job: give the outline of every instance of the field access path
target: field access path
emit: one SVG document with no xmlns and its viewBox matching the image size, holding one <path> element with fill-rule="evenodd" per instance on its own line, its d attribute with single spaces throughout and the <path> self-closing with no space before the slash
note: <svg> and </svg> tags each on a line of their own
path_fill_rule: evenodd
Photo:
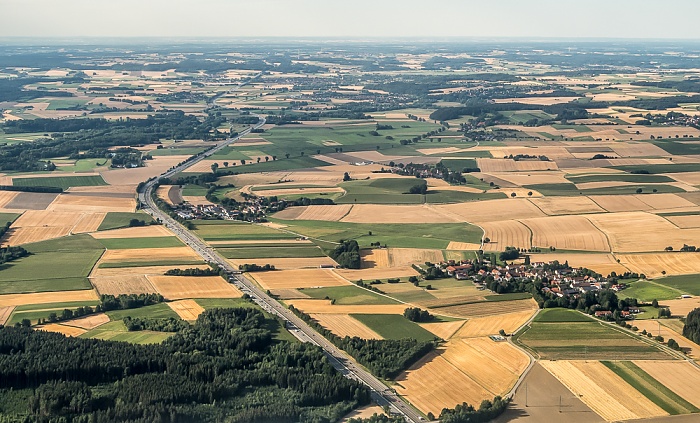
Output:
<svg viewBox="0 0 700 423">
<path fill-rule="evenodd" d="M 151 195 L 158 178 L 147 182 L 139 194 L 141 209 L 160 221 L 177 236 L 201 256 L 205 261 L 215 263 L 226 271 L 230 276 L 230 280 L 243 292 L 247 294 L 266 311 L 283 319 L 291 333 L 304 342 L 309 342 L 319 346 L 323 349 L 332 365 L 346 377 L 360 381 L 371 389 L 373 399 L 381 406 L 389 406 L 392 411 L 403 416 L 406 421 L 416 423 L 425 420 L 421 415 L 381 381 L 359 365 L 343 351 L 339 349 L 281 304 L 269 296 L 254 283 L 239 272 L 228 261 L 191 232 L 158 208 Z M 253 130 L 261 127 L 267 122 L 259 115 L 259 123 L 235 136 L 226 140 L 192 160 L 175 167 L 160 175 L 160 177 L 170 177 L 185 170 L 227 146 Z"/>
</svg>

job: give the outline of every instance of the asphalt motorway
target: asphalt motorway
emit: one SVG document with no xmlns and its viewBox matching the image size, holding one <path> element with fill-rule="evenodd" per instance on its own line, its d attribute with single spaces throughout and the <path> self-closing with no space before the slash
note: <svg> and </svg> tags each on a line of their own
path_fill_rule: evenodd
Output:
<svg viewBox="0 0 700 423">
<path fill-rule="evenodd" d="M 266 311 L 282 318 L 293 335 L 304 342 L 310 342 L 322 348 L 335 368 L 347 377 L 362 382 L 372 390 L 372 398 L 381 406 L 388 406 L 393 414 L 402 415 L 406 421 L 416 423 L 426 420 L 420 414 L 383 383 L 359 365 L 345 353 L 334 345 L 286 308 L 269 296 L 253 282 L 241 274 L 213 249 L 179 223 L 158 208 L 151 196 L 154 187 L 158 180 L 157 178 L 146 183 L 139 195 L 141 209 L 160 221 L 179 238 L 197 252 L 205 261 L 215 263 L 231 275 L 230 279 L 242 292 L 247 294 L 261 307 Z M 265 118 L 258 116 L 260 120 L 256 125 L 242 132 L 237 136 L 226 140 L 192 160 L 177 166 L 163 173 L 160 177 L 169 177 L 181 172 L 229 145 L 238 139 L 265 124 Z"/>
</svg>

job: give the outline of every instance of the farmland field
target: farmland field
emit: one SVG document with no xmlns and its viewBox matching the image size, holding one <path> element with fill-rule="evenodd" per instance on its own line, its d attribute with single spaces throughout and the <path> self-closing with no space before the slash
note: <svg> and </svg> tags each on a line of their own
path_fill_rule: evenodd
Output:
<svg viewBox="0 0 700 423">
<path fill-rule="evenodd" d="M 132 219 L 142 220 L 147 223 L 152 222 L 152 218 L 148 215 L 144 213 L 135 213 L 113 212 L 109 212 L 105 217 L 101 223 L 98 230 L 102 231 L 107 230 L 125 227 L 127 227 Z"/>
<path fill-rule="evenodd" d="M 71 187 L 82 186 L 95 186 L 108 185 L 100 176 L 61 176 L 59 177 L 24 178 L 13 178 L 12 182 L 14 186 L 22 186 L 31 187 L 44 186 L 61 188 L 65 190 Z"/>
<path fill-rule="evenodd" d="M 398 302 L 384 296 L 379 295 L 368 290 L 354 286 L 338 286 L 340 287 L 312 288 L 300 289 L 300 292 L 312 298 L 321 299 L 330 299 L 335 301 L 335 304 L 346 305 L 397 304 Z"/>
<path fill-rule="evenodd" d="M 434 339 L 435 335 L 413 322 L 400 315 L 388 314 L 384 315 L 364 314 L 351 314 L 352 317 L 356 319 L 381 336 L 385 339 L 399 339 L 412 338 L 421 341 L 430 341 Z"/>
</svg>

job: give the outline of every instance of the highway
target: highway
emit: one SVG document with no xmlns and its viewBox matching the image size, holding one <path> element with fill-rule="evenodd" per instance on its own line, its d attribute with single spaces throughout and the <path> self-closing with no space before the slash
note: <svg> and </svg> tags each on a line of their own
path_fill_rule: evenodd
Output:
<svg viewBox="0 0 700 423">
<path fill-rule="evenodd" d="M 139 195 L 141 209 L 162 223 L 184 242 L 196 251 L 205 261 L 215 263 L 231 275 L 230 281 L 266 311 L 283 319 L 291 333 L 303 342 L 309 342 L 319 346 L 323 349 L 332 365 L 347 377 L 362 382 L 372 390 L 372 398 L 381 406 L 388 406 L 393 413 L 403 416 L 406 421 L 416 423 L 426 420 L 392 390 L 362 367 L 357 364 L 354 360 L 274 299 L 269 296 L 253 282 L 240 273 L 222 256 L 187 229 L 158 208 L 151 196 L 158 177 L 146 183 Z M 258 116 L 259 122 L 233 138 L 222 141 L 213 148 L 192 160 L 177 166 L 160 175 L 160 177 L 170 177 L 183 171 L 227 146 L 254 129 L 262 127 L 265 123 L 265 118 Z"/>
</svg>

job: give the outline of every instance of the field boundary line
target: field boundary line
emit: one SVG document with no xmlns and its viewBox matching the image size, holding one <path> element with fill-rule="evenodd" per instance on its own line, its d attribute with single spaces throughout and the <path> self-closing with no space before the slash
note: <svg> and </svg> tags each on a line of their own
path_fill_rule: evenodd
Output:
<svg viewBox="0 0 700 423">
<path fill-rule="evenodd" d="M 537 362 L 537 360 L 530 352 L 516 344 L 516 343 L 512 341 L 512 334 L 508 339 L 508 343 L 518 350 L 521 351 L 527 355 L 529 359 L 529 363 L 526 369 L 522 373 L 517 380 L 514 385 L 511 389 L 506 395 L 506 397 L 513 398 L 517 390 L 531 370 Z M 518 333 L 521 329 L 532 322 L 539 313 L 540 313 L 541 309 L 537 309 L 535 313 L 524 323 L 513 332 Z"/>
<path fill-rule="evenodd" d="M 539 206 L 533 202 L 531 198 L 527 198 L 528 201 L 539 210 L 546 216 L 558 216 L 556 215 L 551 215 L 547 213 Z"/>
<path fill-rule="evenodd" d="M 424 206 L 435 213 L 439 214 L 445 217 L 449 217 L 456 218 L 459 222 L 468 224 L 477 227 L 482 231 L 482 235 L 480 241 L 480 248 L 483 252 L 484 246 L 484 237 L 487 235 L 483 227 L 477 223 L 465 221 L 463 217 L 448 211 L 442 210 L 438 208 L 432 206 L 432 204 L 426 203 Z"/>
<path fill-rule="evenodd" d="M 513 220 L 524 226 L 528 231 L 530 235 L 529 243 L 530 243 L 531 248 L 537 247 L 533 244 L 534 237 L 534 233 L 530 227 L 521 220 Z M 547 248 L 543 246 L 539 248 Z"/>
<path fill-rule="evenodd" d="M 586 215 L 579 215 L 584 218 L 595 228 L 604 235 L 608 244 L 609 250 L 609 251 L 612 255 L 614 250 L 608 234 L 608 233 L 604 231 L 600 228 L 594 224 L 595 223 L 589 219 Z"/>
</svg>

